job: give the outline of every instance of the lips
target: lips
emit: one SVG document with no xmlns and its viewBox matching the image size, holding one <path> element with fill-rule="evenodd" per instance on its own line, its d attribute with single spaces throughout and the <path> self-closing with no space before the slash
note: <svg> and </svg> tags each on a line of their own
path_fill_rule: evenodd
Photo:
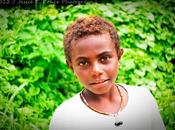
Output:
<svg viewBox="0 0 175 130">
<path fill-rule="evenodd" d="M 92 85 L 102 84 L 109 80 L 110 79 L 105 79 L 107 80 L 101 80 L 95 81 L 89 84 Z"/>
</svg>

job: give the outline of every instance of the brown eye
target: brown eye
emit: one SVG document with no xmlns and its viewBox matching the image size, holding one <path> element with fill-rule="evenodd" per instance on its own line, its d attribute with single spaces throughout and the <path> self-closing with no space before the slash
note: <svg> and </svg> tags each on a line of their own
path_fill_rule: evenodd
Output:
<svg viewBox="0 0 175 130">
<path fill-rule="evenodd" d="M 101 62 L 104 63 L 108 62 L 108 61 L 110 57 L 111 56 L 102 56 L 100 59 Z"/>
<path fill-rule="evenodd" d="M 89 63 L 88 62 L 84 60 L 85 61 L 80 61 L 78 64 L 79 66 L 84 67 L 89 65 Z"/>
</svg>

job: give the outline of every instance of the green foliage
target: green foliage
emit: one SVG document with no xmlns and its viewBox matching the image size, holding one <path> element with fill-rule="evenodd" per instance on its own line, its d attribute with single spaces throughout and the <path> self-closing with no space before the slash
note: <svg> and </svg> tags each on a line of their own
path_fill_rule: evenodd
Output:
<svg viewBox="0 0 175 130">
<path fill-rule="evenodd" d="M 47 7 L 40 11 L 33 10 L 31 11 L 28 10 L 14 9 L 3 11 L 5 10 L 1 10 L 0 14 L 3 16 L 1 21 L 3 24 L 1 34 L 1 48 L 0 52 L 1 57 L 0 62 L 0 75 L 1 97 L 0 120 L 1 124 L 0 129 L 32 129 L 36 128 L 43 129 L 47 129 L 50 117 L 55 108 L 64 100 L 71 96 L 76 92 L 80 91 L 80 86 L 74 78 L 70 72 L 65 64 L 63 53 L 62 40 L 63 42 L 63 30 L 65 30 L 66 25 L 60 24 L 60 22 L 64 23 L 58 16 L 58 11 L 52 6 Z"/>
<path fill-rule="evenodd" d="M 120 37 L 121 45 L 125 51 L 123 58 L 122 58 L 117 82 L 146 87 L 151 90 L 159 105 L 161 114 L 166 125 L 167 130 L 172 130 L 175 126 L 175 86 L 173 78 L 175 77 L 174 71 L 175 49 L 174 50 L 175 37 L 174 33 L 175 27 L 175 16 L 172 11 L 173 10 L 170 6 L 167 10 L 157 2 L 129 2 L 116 2 L 112 4 L 108 3 L 94 4 L 96 3 L 87 3 L 84 5 L 70 5 L 56 8 L 55 6 L 51 5 L 45 7 L 40 10 L 26 10 L 17 8 L 7 9 L 0 9 L 0 64 L 0 125 L 0 129 L 17 129 L 21 130 L 36 129 L 48 129 L 48 125 L 53 112 L 57 106 L 65 100 L 81 90 L 82 86 L 78 82 L 66 65 L 63 50 L 63 35 L 67 26 L 78 17 L 86 15 L 99 15 L 113 22 L 115 25 Z"/>
</svg>

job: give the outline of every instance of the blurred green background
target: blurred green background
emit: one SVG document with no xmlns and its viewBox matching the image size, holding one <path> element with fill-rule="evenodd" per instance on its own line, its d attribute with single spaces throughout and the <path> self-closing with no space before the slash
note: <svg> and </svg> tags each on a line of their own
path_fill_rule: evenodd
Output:
<svg viewBox="0 0 175 130">
<path fill-rule="evenodd" d="M 104 0 L 98 2 L 85 2 L 80 4 L 74 3 L 69 3 L 62 5 L 49 4 L 44 0 L 24 8 L 19 6 L 7 8 L 0 8 L 0 130 L 47 130 L 52 114 L 57 106 L 62 103 L 65 99 L 69 98 L 81 90 L 82 86 L 77 80 L 65 64 L 65 59 L 63 49 L 63 37 L 66 27 L 78 17 L 92 14 L 101 16 L 114 23 L 120 37 L 121 45 L 124 48 L 125 52 L 120 64 L 119 74 L 116 82 L 125 84 L 142 86 L 148 88 L 154 96 L 159 106 L 161 115 L 166 126 L 167 130 L 173 130 L 175 127 L 175 67 L 175 9 L 171 0 L 147 0 L 141 1 L 137 0 L 125 1 L 112 1 L 108 3 Z"/>
</svg>

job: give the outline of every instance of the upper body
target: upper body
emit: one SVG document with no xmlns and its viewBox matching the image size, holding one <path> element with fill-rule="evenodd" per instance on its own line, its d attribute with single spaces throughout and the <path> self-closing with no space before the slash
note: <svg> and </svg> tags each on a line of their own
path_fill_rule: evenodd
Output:
<svg viewBox="0 0 175 130">
<path fill-rule="evenodd" d="M 111 130 L 116 129 L 133 130 L 160 130 L 165 128 L 159 114 L 157 105 L 154 99 L 149 92 L 137 87 L 133 88 L 117 85 L 115 83 L 120 65 L 119 62 L 123 54 L 124 49 L 120 48 L 120 44 L 119 39 L 117 33 L 113 24 L 105 20 L 98 16 L 87 16 L 89 17 L 79 18 L 68 27 L 64 37 L 64 49 L 67 63 L 69 67 L 80 82 L 83 85 L 84 89 L 81 93 L 76 95 L 72 98 L 65 102 L 60 106 L 56 110 L 51 121 L 50 130 Z M 115 121 L 116 118 L 120 120 Z M 116 114 L 121 113 L 118 115 Z"/>
<path fill-rule="evenodd" d="M 122 130 L 165 130 L 165 127 L 161 118 L 157 104 L 155 100 L 149 91 L 144 88 L 140 87 L 133 87 L 125 85 L 121 86 L 124 87 L 128 93 L 128 99 L 127 104 L 123 110 L 119 112 L 118 117 L 117 115 L 118 121 L 123 121 L 123 124 L 117 127 L 114 125 L 116 118 L 112 116 L 99 113 L 89 108 L 82 100 L 79 93 L 59 106 L 54 113 L 53 116 L 52 120 L 51 120 L 49 129 L 52 130 L 117 130 L 115 129 Z"/>
</svg>

